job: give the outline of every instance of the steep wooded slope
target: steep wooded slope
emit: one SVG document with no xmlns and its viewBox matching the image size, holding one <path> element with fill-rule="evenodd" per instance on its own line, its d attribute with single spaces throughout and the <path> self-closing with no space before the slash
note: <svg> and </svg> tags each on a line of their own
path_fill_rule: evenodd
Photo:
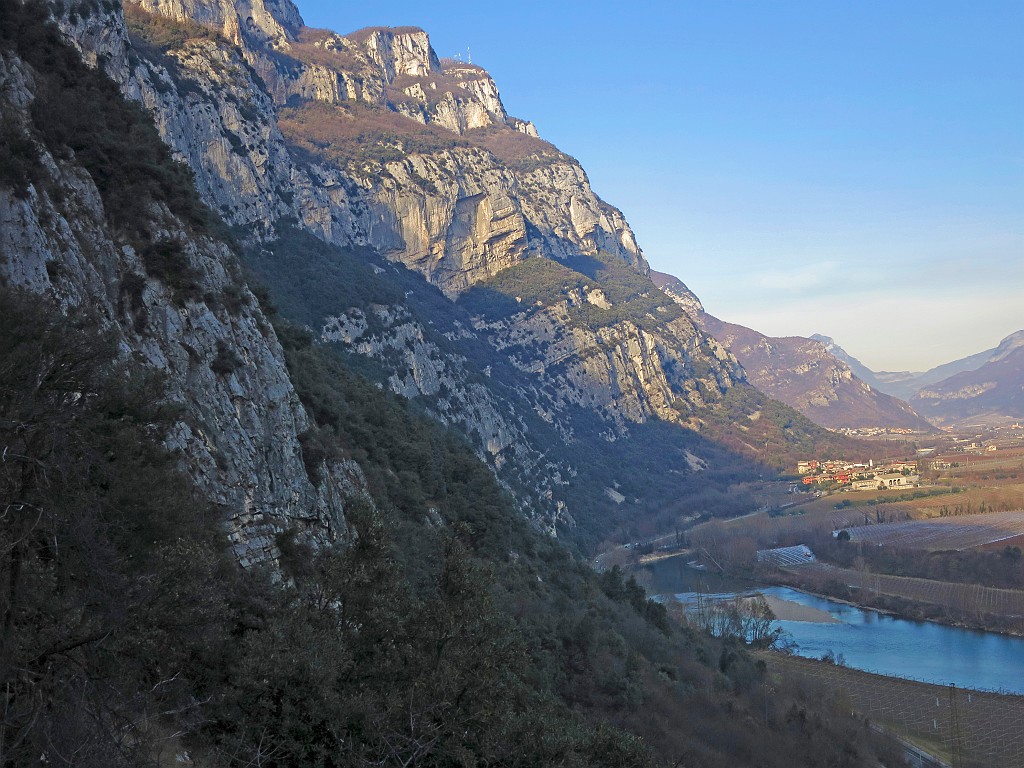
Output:
<svg viewBox="0 0 1024 768">
<path fill-rule="evenodd" d="M 246 564 L 276 557 L 275 534 L 296 526 L 317 541 L 334 541 L 346 535 L 342 496 L 359 485 L 357 468 L 343 464 L 313 483 L 302 464 L 300 437 L 308 427 L 308 419 L 291 385 L 274 332 L 243 281 L 237 258 L 216 234 L 219 224 L 196 196 L 188 169 L 173 162 L 144 111 L 123 101 L 115 86 L 97 71 L 87 69 L 51 28 L 30 17 L 0 58 L 0 91 L 5 139 L 0 146 L 4 183 L 0 190 L 0 275 L 4 285 L 26 289 L 50 299 L 66 311 L 88 308 L 117 339 L 121 357 L 135 360 L 166 377 L 169 400 L 182 408 L 167 441 L 187 459 L 188 472 L 221 508 L 237 556 Z"/>
</svg>

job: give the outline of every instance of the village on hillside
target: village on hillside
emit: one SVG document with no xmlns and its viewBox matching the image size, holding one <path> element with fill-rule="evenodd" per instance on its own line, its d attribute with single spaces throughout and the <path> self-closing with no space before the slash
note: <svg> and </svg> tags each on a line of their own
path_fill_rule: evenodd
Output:
<svg viewBox="0 0 1024 768">
<path fill-rule="evenodd" d="M 920 477 L 916 461 L 895 461 L 877 465 L 870 459 L 867 464 L 834 459 L 798 461 L 797 472 L 802 478 L 802 484 L 806 486 L 847 486 L 853 491 L 911 487 L 919 485 Z"/>
</svg>

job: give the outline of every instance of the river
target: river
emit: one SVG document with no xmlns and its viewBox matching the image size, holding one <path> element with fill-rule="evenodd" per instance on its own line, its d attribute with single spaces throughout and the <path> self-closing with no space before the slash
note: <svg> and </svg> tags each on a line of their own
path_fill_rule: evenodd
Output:
<svg viewBox="0 0 1024 768">
<path fill-rule="evenodd" d="M 664 561 L 645 568 L 643 578 L 652 593 L 689 601 L 698 593 L 732 594 L 755 590 L 773 598 L 819 611 L 832 617 L 832 621 L 776 621 L 774 626 L 781 628 L 796 645 L 794 652 L 800 656 L 819 658 L 828 653 L 841 658 L 848 667 L 893 676 L 965 688 L 1024 694 L 1024 639 L 924 622 L 908 621 L 783 587 L 765 587 L 737 580 L 724 579 L 683 567 L 680 562 Z"/>
</svg>

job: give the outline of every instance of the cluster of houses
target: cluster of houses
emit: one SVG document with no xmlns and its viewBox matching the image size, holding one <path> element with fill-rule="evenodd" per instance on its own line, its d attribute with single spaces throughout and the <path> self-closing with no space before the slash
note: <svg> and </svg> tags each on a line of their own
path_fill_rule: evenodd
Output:
<svg viewBox="0 0 1024 768">
<path fill-rule="evenodd" d="M 812 460 L 797 462 L 797 472 L 802 478 L 802 484 L 806 486 L 817 485 L 826 485 L 847 486 L 852 490 L 873 490 L 910 487 L 918 485 L 920 480 L 916 461 L 895 461 L 876 466 L 872 460 L 865 464 L 833 459 L 820 461 Z"/>
<path fill-rule="evenodd" d="M 889 427 L 863 427 L 859 428 L 840 428 L 833 430 L 845 435 L 855 437 L 870 437 L 890 435 L 911 435 L 920 434 L 920 430 L 916 430 L 911 428 Z"/>
</svg>

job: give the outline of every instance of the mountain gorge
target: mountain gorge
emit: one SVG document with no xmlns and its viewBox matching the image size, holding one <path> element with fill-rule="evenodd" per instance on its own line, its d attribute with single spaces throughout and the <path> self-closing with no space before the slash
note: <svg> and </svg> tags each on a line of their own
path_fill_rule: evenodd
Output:
<svg viewBox="0 0 1024 768">
<path fill-rule="evenodd" d="M 742 646 L 678 627 L 617 569 L 598 576 L 568 548 L 590 556 L 604 539 L 645 535 L 680 518 L 738 515 L 754 505 L 743 484 L 800 453 L 842 447 L 844 442 L 752 388 L 738 361 L 653 282 L 623 215 L 596 197 L 578 163 L 539 138 L 532 124 L 506 115 L 492 79 L 480 68 L 439 60 L 421 29 L 373 29 L 347 35 L 307 29 L 289 2 L 0 2 L 0 318 L 5 324 L 0 372 L 3 520 L 0 750 L 8 764 L 193 765 L 791 765 L 795 753 L 811 764 L 875 765 L 888 748 L 818 691 L 780 689 L 769 706 L 757 697 L 764 669 Z"/>
</svg>

